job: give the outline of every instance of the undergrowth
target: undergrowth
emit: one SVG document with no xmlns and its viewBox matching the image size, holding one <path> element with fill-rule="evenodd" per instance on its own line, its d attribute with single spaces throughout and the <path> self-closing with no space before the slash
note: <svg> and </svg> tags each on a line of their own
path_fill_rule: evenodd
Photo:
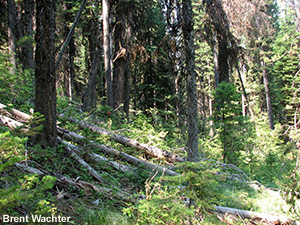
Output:
<svg viewBox="0 0 300 225">
<path fill-rule="evenodd" d="M 106 163 L 91 164 L 110 183 L 104 185 L 112 190 L 111 194 L 99 193 L 93 190 L 87 191 L 58 182 L 54 176 L 60 174 L 70 178 L 97 184 L 87 170 L 70 157 L 61 144 L 54 149 L 44 149 L 39 146 L 30 147 L 26 145 L 28 137 L 1 127 L 0 140 L 1 159 L 0 170 L 1 174 L 0 212 L 20 216 L 23 212 L 47 215 L 60 215 L 72 216 L 72 224 L 226 224 L 213 214 L 214 206 L 220 205 L 228 207 L 265 212 L 273 212 L 279 215 L 288 213 L 289 207 L 281 197 L 280 192 L 252 188 L 246 183 L 254 179 L 268 187 L 280 188 L 280 183 L 284 177 L 274 172 L 274 168 L 287 175 L 293 166 L 293 160 L 289 160 L 293 151 L 284 146 L 281 140 L 276 139 L 279 131 L 275 130 L 270 137 L 262 123 L 255 133 L 249 137 L 248 142 L 243 143 L 244 149 L 237 159 L 237 164 L 222 164 L 222 146 L 216 135 L 214 140 L 204 136 L 200 141 L 205 159 L 198 163 L 191 163 L 175 164 L 176 170 L 181 176 L 170 177 L 163 174 L 140 167 L 131 172 L 125 173 L 114 169 Z M 177 138 L 180 133 L 180 129 L 171 130 L 169 126 L 161 124 L 152 124 L 153 120 L 138 112 L 128 120 L 125 116 L 117 112 L 112 114 L 106 113 L 111 109 L 107 107 L 100 107 L 92 112 L 79 112 L 78 107 L 60 98 L 58 108 L 59 113 L 64 113 L 65 117 L 60 119 L 59 126 L 83 135 L 89 140 L 112 147 L 140 158 L 146 159 L 160 165 L 165 165 L 166 161 L 150 158 L 134 149 L 118 144 L 107 137 L 96 134 L 86 129 L 79 129 L 77 125 L 69 122 L 65 118 L 71 116 L 81 121 L 86 121 L 125 136 L 153 146 L 184 155 L 184 145 Z M 49 173 L 41 177 L 25 173 L 13 165 L 18 161 Z M 122 162 L 117 158 L 106 155 L 86 142 L 80 155 L 84 160 L 87 152 L 94 152 L 115 161 Z M 128 202 L 116 197 L 116 193 L 126 191 L 136 201 Z M 63 194 L 63 198 L 58 198 L 59 194 Z M 235 224 L 244 224 L 242 220 Z M 292 218 L 296 214 L 288 214 Z"/>
</svg>

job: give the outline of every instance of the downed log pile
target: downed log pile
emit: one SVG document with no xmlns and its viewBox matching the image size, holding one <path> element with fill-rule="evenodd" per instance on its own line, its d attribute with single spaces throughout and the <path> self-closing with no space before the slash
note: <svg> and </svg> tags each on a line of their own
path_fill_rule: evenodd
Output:
<svg viewBox="0 0 300 225">
<path fill-rule="evenodd" d="M 58 127 L 58 135 L 62 138 L 58 138 L 59 142 L 63 144 L 66 151 L 80 164 L 86 168 L 89 173 L 99 182 L 98 185 L 72 178 L 66 177 L 60 174 L 56 174 L 28 166 L 27 164 L 21 163 L 16 163 L 15 166 L 28 172 L 41 176 L 49 175 L 57 177 L 57 182 L 82 189 L 87 193 L 88 192 L 95 191 L 109 196 L 113 195 L 128 202 L 135 202 L 131 195 L 125 192 L 121 191 L 113 193 L 113 190 L 107 187 L 99 187 L 99 184 L 104 186 L 107 182 L 98 171 L 97 171 L 82 158 L 79 156 L 83 153 L 88 155 L 88 157 L 99 162 L 104 162 L 116 169 L 125 172 L 136 170 L 133 167 L 127 166 L 108 159 L 93 152 L 86 152 L 84 149 L 62 140 L 64 139 L 80 145 L 88 145 L 101 151 L 102 153 L 116 157 L 133 165 L 136 166 L 144 165 L 146 168 L 159 171 L 172 176 L 181 175 L 165 167 L 159 166 L 132 156 L 102 144 L 98 144 L 76 133 L 67 130 L 63 128 Z M 183 162 L 184 159 L 160 149 L 140 143 L 136 141 L 111 132 L 99 127 L 72 119 L 68 118 L 71 122 L 78 123 L 79 127 L 91 129 L 93 131 L 103 135 L 108 135 L 111 139 L 128 146 L 134 147 L 151 155 L 160 158 L 164 158 L 169 162 Z M 226 217 L 230 214 L 237 219 L 249 219 L 251 223 L 279 224 L 286 225 L 298 223 L 288 219 L 288 218 L 268 214 L 218 206 L 216 206 L 211 212 L 218 215 L 219 218 L 227 223 L 228 221 Z M 6 110 L 5 105 L 0 103 L 0 126 L 8 126 L 11 130 L 24 125 L 23 122 L 29 121 L 31 117 L 30 115 L 14 109 L 10 109 Z"/>
<path fill-rule="evenodd" d="M 89 129 L 94 132 L 97 132 L 98 134 L 105 135 L 109 136 L 111 139 L 117 142 L 130 147 L 133 147 L 140 151 L 144 152 L 149 155 L 158 158 L 164 158 L 169 162 L 183 162 L 186 160 L 185 159 L 177 155 L 175 155 L 165 150 L 163 150 L 159 148 L 145 144 L 129 138 L 116 134 L 115 133 L 104 129 L 98 126 L 94 125 L 69 117 L 70 118 L 67 118 L 70 122 L 78 124 L 81 129 L 85 128 Z M 60 117 L 65 117 L 62 113 Z"/>
<path fill-rule="evenodd" d="M 62 184 L 66 184 L 70 186 L 75 187 L 79 189 L 83 189 L 86 195 L 90 195 L 92 191 L 95 191 L 99 193 L 104 194 L 103 193 L 109 196 L 111 196 L 113 192 L 114 191 L 109 188 L 105 187 L 100 187 L 94 184 L 76 179 L 66 177 L 60 174 L 54 174 L 49 172 L 45 172 L 40 170 L 36 168 L 31 167 L 23 163 L 16 163 L 15 166 L 23 170 L 36 175 L 41 176 L 49 175 L 56 177 L 58 182 Z M 125 192 L 121 192 L 119 191 L 114 193 L 115 195 L 121 199 L 125 200 L 129 202 L 135 202 L 135 200 L 129 195 Z"/>
<path fill-rule="evenodd" d="M 87 141 L 87 143 L 96 148 L 100 150 L 104 153 L 110 155 L 120 158 L 120 159 L 136 166 L 144 166 L 151 170 L 157 170 L 171 176 L 178 175 L 179 174 L 165 167 L 154 164 L 127 154 L 102 144 L 98 144 L 91 141 Z M 75 143 L 81 144 L 85 143 L 87 139 L 84 137 L 74 132 L 72 132 L 58 126 L 58 135 L 62 138 Z M 12 109 L 8 111 L 4 110 L 6 106 L 0 103 L 0 108 L 3 112 L 12 114 L 15 118 L 19 118 L 24 121 L 28 121 L 31 117 L 31 116 L 18 110 Z M 23 123 L 18 122 L 13 119 L 8 118 L 4 121 L 3 125 L 11 128 L 11 129 L 15 128 L 19 126 L 23 126 Z M 109 160 L 94 153 L 90 153 L 90 158 L 103 161 L 105 162 L 109 162 Z M 116 166 L 118 163 L 110 161 L 111 166 L 112 164 L 116 165 L 112 167 L 116 168 L 121 169 L 126 167 L 125 170 L 130 168 L 120 164 Z M 144 144 L 138 143 L 137 141 L 132 140 L 138 147 L 139 145 L 143 146 Z M 125 139 L 127 138 L 117 135 L 121 139 Z M 150 148 L 152 146 L 145 145 Z M 1 124 L 1 117 L 0 119 L 0 126 Z"/>
<path fill-rule="evenodd" d="M 58 130 L 58 134 L 63 138 L 69 141 L 71 141 L 75 143 L 80 144 L 86 143 L 93 147 L 98 149 L 104 153 L 107 154 L 112 155 L 119 158 L 124 161 L 126 161 L 131 164 L 135 166 L 140 166 L 142 165 L 151 170 L 159 170 L 157 171 L 163 172 L 168 175 L 174 176 L 175 175 L 179 175 L 178 173 L 174 172 L 174 171 L 162 166 L 156 165 L 147 161 L 140 159 L 115 149 L 102 144 L 98 144 L 94 142 L 90 141 L 86 142 L 86 138 L 80 135 L 75 133 L 59 127 Z"/>
</svg>

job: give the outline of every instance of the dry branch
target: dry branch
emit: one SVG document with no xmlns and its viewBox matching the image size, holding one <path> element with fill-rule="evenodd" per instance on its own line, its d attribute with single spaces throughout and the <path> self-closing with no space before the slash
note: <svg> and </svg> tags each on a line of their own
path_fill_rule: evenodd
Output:
<svg viewBox="0 0 300 225">
<path fill-rule="evenodd" d="M 162 166 L 156 165 L 138 158 L 112 148 L 102 144 L 97 144 L 91 141 L 86 142 L 92 146 L 102 151 L 103 153 L 113 155 L 127 162 L 136 166 L 138 166 L 142 165 L 151 170 L 157 170 L 164 173 L 172 176 L 181 175 L 169 169 Z M 58 128 L 58 134 L 63 138 L 76 143 L 81 144 L 85 143 L 87 139 L 84 137 L 76 133 L 67 130 L 62 128 Z"/>
<path fill-rule="evenodd" d="M 99 134 L 108 136 L 113 140 L 117 142 L 127 146 L 136 148 L 137 150 L 142 151 L 148 155 L 158 158 L 164 158 L 169 162 L 184 162 L 185 160 L 181 157 L 177 155 L 175 155 L 165 150 L 145 144 L 129 138 L 119 135 L 95 125 L 90 124 L 70 117 L 68 120 L 73 123 L 77 123 L 78 124 L 80 128 L 85 128 L 90 129 L 90 130 Z M 64 114 L 60 116 L 64 117 Z"/>
</svg>

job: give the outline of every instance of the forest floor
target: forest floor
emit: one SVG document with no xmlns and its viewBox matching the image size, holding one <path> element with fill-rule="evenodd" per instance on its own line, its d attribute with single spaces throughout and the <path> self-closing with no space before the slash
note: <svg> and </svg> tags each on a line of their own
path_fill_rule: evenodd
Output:
<svg viewBox="0 0 300 225">
<path fill-rule="evenodd" d="M 226 165 L 211 159 L 202 159 L 203 163 L 190 166 L 185 162 L 180 162 L 185 155 L 184 143 L 176 140 L 176 133 L 169 137 L 166 130 L 154 128 L 144 115 L 137 116 L 132 121 L 128 121 L 124 115 L 116 113 L 110 114 L 108 109 L 103 108 L 89 113 L 83 112 L 76 106 L 59 107 L 59 144 L 56 149 L 43 148 L 39 146 L 29 146 L 28 136 L 37 131 L 28 129 L 28 124 L 35 122 L 23 116 L 10 108 L 1 109 L 1 123 L 11 128 L 1 127 L 1 134 L 2 146 L 11 146 L 7 148 L 1 148 L 3 155 L 1 159 L 11 163 L 0 168 L 2 176 L 0 184 L 3 189 L 0 193 L 0 205 L 2 220 L 4 215 L 8 214 L 20 217 L 33 214 L 38 215 L 58 215 L 71 218 L 68 224 L 226 224 L 296 224 L 294 215 L 288 213 L 290 206 L 284 201 L 280 190 L 268 188 L 257 182 L 253 181 L 242 171 L 233 165 Z M 20 158 L 12 160 L 12 154 L 25 154 Z M 239 210 L 234 212 L 222 211 L 223 207 Z M 185 167 L 192 167 L 192 173 L 186 171 Z M 130 143 L 121 143 L 120 138 L 124 139 Z M 102 129 L 100 135 L 95 126 Z M 24 123 L 25 127 L 17 128 L 22 125 L 17 123 Z M 7 116 L 7 121 L 3 122 Z"/>
</svg>

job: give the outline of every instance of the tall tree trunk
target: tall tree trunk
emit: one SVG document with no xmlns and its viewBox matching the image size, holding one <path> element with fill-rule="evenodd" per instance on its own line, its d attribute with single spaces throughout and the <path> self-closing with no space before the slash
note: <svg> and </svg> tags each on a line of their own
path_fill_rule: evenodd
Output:
<svg viewBox="0 0 300 225">
<path fill-rule="evenodd" d="M 203 0 L 203 1 L 206 5 L 206 11 L 208 14 L 210 18 L 216 34 L 215 35 L 214 39 L 216 40 L 218 49 L 217 62 L 219 79 L 216 79 L 216 86 L 223 81 L 225 82 L 229 82 L 229 53 L 230 53 L 228 48 L 229 42 L 230 32 L 228 23 L 227 18 L 222 5 L 222 1 L 218 0 L 219 1 L 211 0 Z M 214 45 L 214 55 L 216 50 Z M 216 65 L 216 60 L 215 63 Z"/>
<path fill-rule="evenodd" d="M 209 100 L 209 115 L 211 119 L 212 117 L 213 119 L 213 106 L 212 91 L 213 89 L 211 76 L 209 75 L 208 81 L 209 83 L 208 82 L 209 88 L 209 92 L 208 96 Z M 212 137 L 214 136 L 213 121 L 214 120 L 210 119 L 209 123 L 210 125 L 210 127 L 209 136 Z"/>
<path fill-rule="evenodd" d="M 134 1 L 132 0 L 130 0 L 129 4 L 129 8 L 132 10 L 128 10 L 127 15 L 126 33 L 125 38 L 126 36 L 126 65 L 125 63 L 126 68 L 124 84 L 124 111 L 128 118 L 129 115 L 130 99 L 130 87 L 131 67 L 130 53 L 131 49 L 131 44 L 132 26 L 131 28 L 132 23 L 132 19 L 133 15 L 132 11 L 134 6 Z"/>
<path fill-rule="evenodd" d="M 123 103 L 124 89 L 124 79 L 126 71 L 126 52 L 127 50 L 125 44 L 125 16 L 123 11 L 123 7 L 125 7 L 121 4 L 117 4 L 119 5 L 116 8 L 116 14 L 115 19 L 116 17 L 115 33 L 114 37 L 115 41 L 115 56 L 113 62 L 114 62 L 113 83 L 113 90 L 115 90 L 113 94 L 114 106 L 115 109 L 120 108 L 121 104 Z"/>
<path fill-rule="evenodd" d="M 83 98 L 83 110 L 88 110 L 96 107 L 97 97 L 96 85 L 97 81 L 97 77 L 100 73 L 101 69 L 101 50 L 98 37 L 99 37 L 100 29 L 99 31 L 97 21 L 92 21 L 91 19 L 90 24 L 90 32 L 91 34 L 89 38 L 90 52 L 90 59 L 91 63 L 90 74 L 88 82 Z"/>
<path fill-rule="evenodd" d="M 110 49 L 111 49 L 110 39 L 109 20 L 109 0 L 102 0 L 103 26 L 103 36 L 104 56 L 104 60 L 106 79 L 107 103 L 112 109 L 113 107 L 113 96 L 112 81 L 112 77 L 111 58 L 111 53 Z"/>
<path fill-rule="evenodd" d="M 219 65 L 218 60 L 219 62 L 218 53 L 218 48 L 216 34 L 214 34 L 214 43 L 212 49 L 213 47 L 213 51 L 214 67 L 215 81 L 215 85 L 217 88 L 220 82 L 219 69 L 218 63 Z"/>
<path fill-rule="evenodd" d="M 268 85 L 268 80 L 266 68 L 265 63 L 263 59 L 261 59 L 261 63 L 262 67 L 264 87 L 265 89 L 266 101 L 268 116 L 270 130 L 271 128 L 273 131 L 274 127 L 273 116 L 271 102 L 270 93 Z"/>
<path fill-rule="evenodd" d="M 228 62 L 229 58 L 229 51 L 227 45 L 228 45 L 228 41 L 226 35 L 220 34 L 217 35 L 218 45 L 218 65 L 219 81 L 220 83 L 223 82 L 223 81 L 228 83 L 229 81 L 229 66 Z"/>
<path fill-rule="evenodd" d="M 35 103 L 35 111 L 44 116 L 44 121 L 42 121 L 43 128 L 33 139 L 33 143 L 39 143 L 46 147 L 47 146 L 53 147 L 56 146 L 57 140 L 57 134 L 56 123 L 57 119 L 56 106 L 56 96 L 55 61 L 55 0 L 40 0 L 36 2 L 36 34 L 35 39 L 36 43 L 35 66 L 35 78 L 36 82 Z"/>
<path fill-rule="evenodd" d="M 192 162 L 198 161 L 198 145 L 197 110 L 197 92 L 195 74 L 194 48 L 193 33 L 192 8 L 191 0 L 183 0 L 182 2 L 183 6 L 182 10 L 183 16 L 183 25 L 182 29 L 184 38 L 184 42 L 186 62 L 187 82 L 187 104 L 188 140 L 187 146 L 188 150 L 188 160 Z"/>
<path fill-rule="evenodd" d="M 20 37 L 20 32 L 21 32 L 19 28 L 19 23 L 16 11 L 15 2 L 14 0 L 7 0 L 7 5 L 8 25 L 8 30 L 9 52 L 11 55 L 11 62 L 13 66 L 13 68 L 16 68 L 17 62 L 18 57 L 19 59 L 20 54 L 21 53 L 17 52 L 17 41 Z"/>
<path fill-rule="evenodd" d="M 72 100 L 73 91 L 72 90 L 73 86 L 73 82 L 75 74 L 74 63 L 75 51 L 76 51 L 74 42 L 74 38 L 73 35 L 70 39 L 69 45 L 68 45 L 65 56 L 63 60 L 64 70 L 63 77 L 64 75 L 64 92 L 67 97 L 71 100 Z M 65 3 L 66 11 L 64 14 L 65 22 L 66 23 L 72 20 L 72 15 L 70 12 L 71 8 L 72 10 L 72 5 L 68 2 Z M 70 32 L 70 31 L 69 27 L 65 24 L 64 27 L 64 32 L 65 40 Z"/>
<path fill-rule="evenodd" d="M 33 77 L 34 67 L 33 50 L 34 52 L 33 45 L 33 28 L 34 8 L 34 0 L 24 0 L 24 36 L 26 36 L 26 40 L 23 45 L 22 50 L 22 57 L 23 69 L 30 69 L 30 72 Z"/>
</svg>

